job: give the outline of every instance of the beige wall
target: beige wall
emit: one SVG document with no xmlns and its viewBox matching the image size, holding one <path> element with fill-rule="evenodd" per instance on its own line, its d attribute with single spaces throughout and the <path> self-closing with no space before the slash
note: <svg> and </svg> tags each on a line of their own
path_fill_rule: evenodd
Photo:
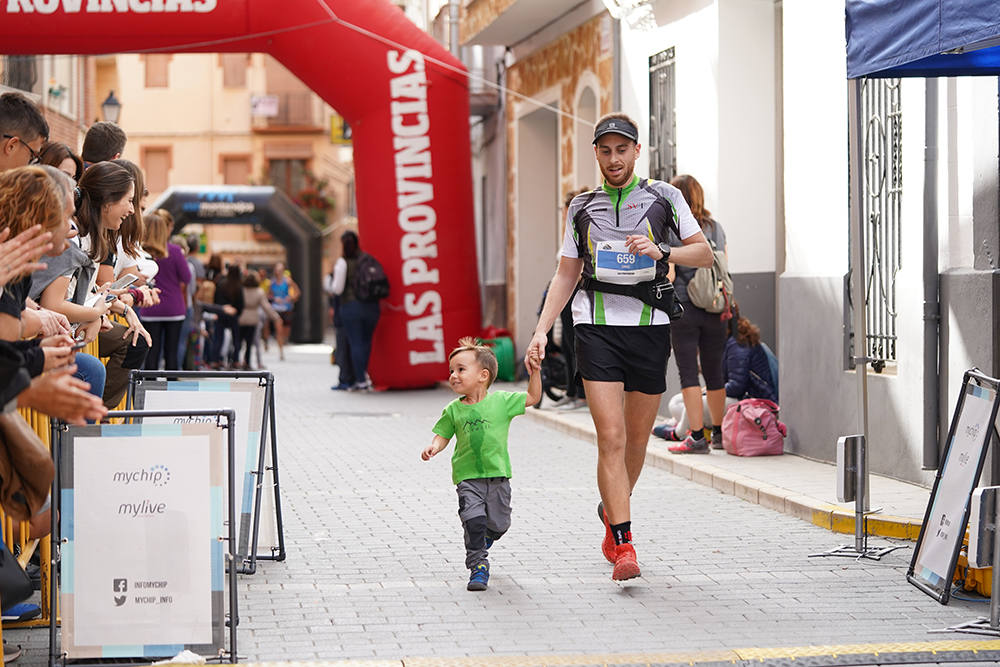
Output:
<svg viewBox="0 0 1000 667">
<path fill-rule="evenodd" d="M 606 15 L 592 19 L 511 66 L 508 72 L 508 87 L 517 94 L 507 96 L 512 102 L 507 108 L 508 178 L 508 257 L 519 257 L 526 247 L 552 249 L 542 272 L 546 276 L 540 281 L 518 270 L 518 262 L 508 262 L 508 328 L 515 334 L 515 343 L 522 349 L 535 323 L 534 313 L 541 298 L 541 291 L 555 267 L 562 227 L 560 207 L 566 194 L 576 188 L 578 182 L 596 186 L 593 173 L 578 175 L 579 164 L 584 162 L 579 151 L 592 152 L 589 142 L 582 143 L 574 116 L 578 109 L 578 98 L 583 88 L 589 86 L 595 94 L 598 115 L 609 112 L 611 103 L 613 57 L 610 49 L 602 48 L 601 32 L 605 27 Z M 518 157 L 519 150 L 527 148 L 520 142 L 519 132 L 537 130 L 537 123 L 526 119 L 532 114 L 541 113 L 556 115 L 554 111 L 538 111 L 539 105 L 517 95 L 538 99 L 560 110 L 550 150 L 556 155 L 553 180 L 557 184 L 547 202 L 533 202 L 531 208 L 538 213 L 529 220 L 519 192 L 519 170 L 537 168 L 531 159 L 523 160 Z"/>
</svg>

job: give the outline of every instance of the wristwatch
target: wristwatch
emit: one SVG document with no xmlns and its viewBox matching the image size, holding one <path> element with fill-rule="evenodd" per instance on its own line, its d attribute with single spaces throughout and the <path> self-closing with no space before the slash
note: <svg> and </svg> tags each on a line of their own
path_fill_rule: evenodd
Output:
<svg viewBox="0 0 1000 667">
<path fill-rule="evenodd" d="M 657 245 L 663 256 L 660 261 L 665 261 L 669 258 L 671 251 L 671 247 L 668 243 L 662 242 Z"/>
</svg>

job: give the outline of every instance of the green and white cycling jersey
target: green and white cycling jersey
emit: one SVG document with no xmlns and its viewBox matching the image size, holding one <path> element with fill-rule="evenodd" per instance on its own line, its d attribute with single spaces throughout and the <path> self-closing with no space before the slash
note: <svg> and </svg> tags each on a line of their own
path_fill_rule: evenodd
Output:
<svg viewBox="0 0 1000 667">
<path fill-rule="evenodd" d="M 668 232 L 676 228 L 676 237 L 685 240 L 701 231 L 680 191 L 668 183 L 634 177 L 625 188 L 615 188 L 607 185 L 576 196 L 568 208 L 562 256 L 584 259 L 583 275 L 618 284 L 636 284 L 667 274 L 666 262 L 656 262 L 647 256 L 629 254 L 623 245 L 627 236 L 635 234 L 646 235 L 655 243 L 669 242 Z M 573 324 L 632 326 L 670 324 L 666 313 L 630 296 L 579 290 L 573 301 Z"/>
</svg>

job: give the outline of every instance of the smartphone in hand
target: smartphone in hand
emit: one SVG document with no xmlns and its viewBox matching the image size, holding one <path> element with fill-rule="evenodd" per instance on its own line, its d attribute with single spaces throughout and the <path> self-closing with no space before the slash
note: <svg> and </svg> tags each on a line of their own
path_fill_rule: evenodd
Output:
<svg viewBox="0 0 1000 667">
<path fill-rule="evenodd" d="M 110 285 L 109 290 L 119 290 L 124 289 L 138 280 L 138 276 L 127 273 L 122 275 Z"/>
</svg>

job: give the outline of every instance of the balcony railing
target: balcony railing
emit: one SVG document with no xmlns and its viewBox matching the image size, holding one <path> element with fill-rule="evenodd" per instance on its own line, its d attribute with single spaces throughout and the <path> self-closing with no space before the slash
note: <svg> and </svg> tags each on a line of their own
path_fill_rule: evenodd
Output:
<svg viewBox="0 0 1000 667">
<path fill-rule="evenodd" d="M 278 97 L 278 115 L 269 117 L 267 123 L 268 127 L 283 126 L 317 126 L 321 124 L 318 119 L 314 110 L 313 95 L 310 91 L 298 91 L 300 92 L 268 93 Z"/>
</svg>

